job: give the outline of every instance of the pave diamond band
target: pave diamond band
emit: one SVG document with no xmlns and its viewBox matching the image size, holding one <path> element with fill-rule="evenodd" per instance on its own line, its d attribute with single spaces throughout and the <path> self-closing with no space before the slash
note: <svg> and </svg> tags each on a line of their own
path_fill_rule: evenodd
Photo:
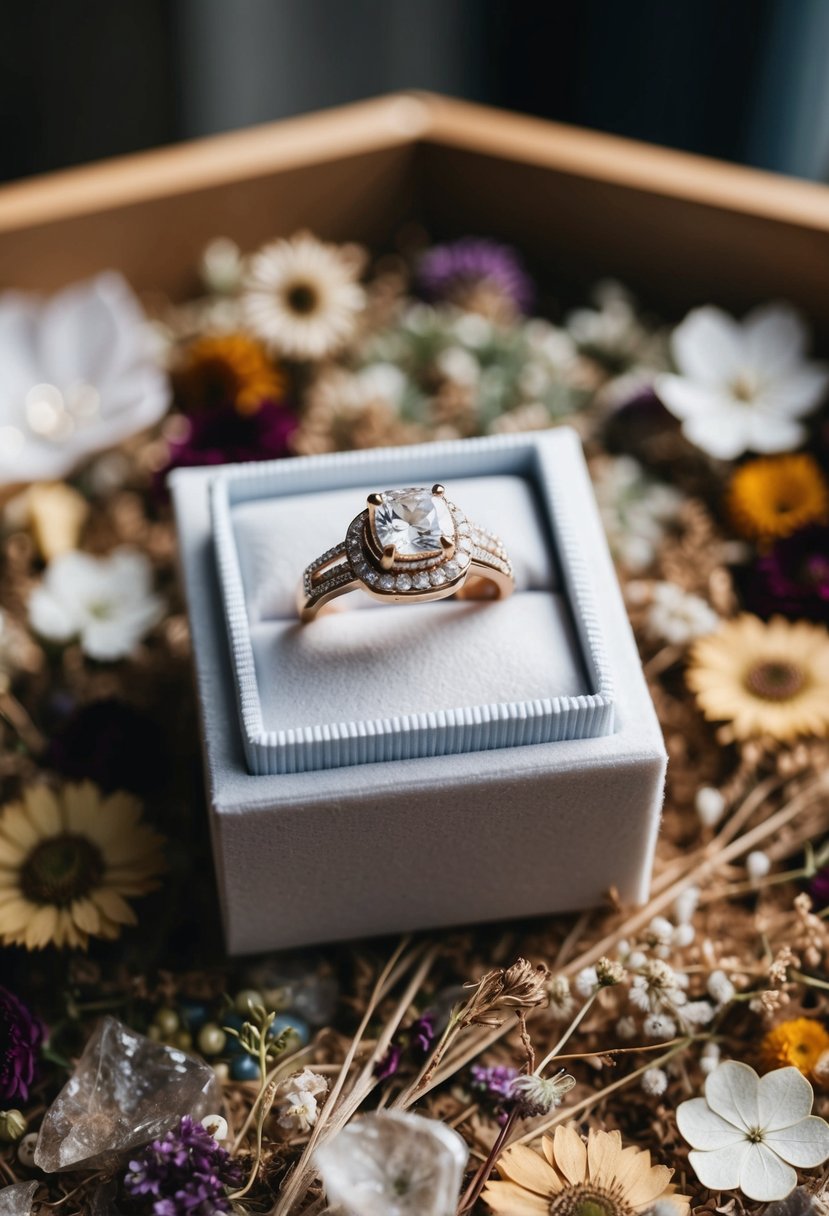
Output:
<svg viewBox="0 0 829 1216">
<path fill-rule="evenodd" d="M 349 525 L 345 540 L 322 554 L 305 569 L 297 596 L 299 616 L 303 622 L 311 621 L 324 606 L 335 598 L 358 588 L 383 603 L 425 602 L 454 596 L 473 599 L 503 599 L 515 589 L 512 565 L 498 536 L 472 523 L 460 508 L 448 499 L 443 485 L 436 484 L 430 489 L 414 487 L 369 494 L 366 507 Z"/>
</svg>

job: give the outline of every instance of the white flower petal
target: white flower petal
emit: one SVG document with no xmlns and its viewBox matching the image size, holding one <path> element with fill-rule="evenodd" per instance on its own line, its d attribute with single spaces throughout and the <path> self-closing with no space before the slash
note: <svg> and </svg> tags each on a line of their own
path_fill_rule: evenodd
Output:
<svg viewBox="0 0 829 1216">
<path fill-rule="evenodd" d="M 829 385 L 829 369 L 825 364 L 810 362 L 799 366 L 784 377 L 778 379 L 764 387 L 758 397 L 758 403 L 766 408 L 797 418 L 810 414 L 819 406 L 826 396 Z"/>
<path fill-rule="evenodd" d="M 672 333 L 671 348 L 676 365 L 682 375 L 703 385 L 714 387 L 734 379 L 738 375 L 744 360 L 744 342 L 741 326 L 728 314 L 713 306 L 705 306 L 692 311 Z"/>
<path fill-rule="evenodd" d="M 740 1172 L 739 1187 L 747 1197 L 759 1202 L 769 1202 L 785 1198 L 797 1184 L 797 1176 L 794 1170 L 777 1156 L 772 1150 L 762 1143 L 747 1144 L 748 1151 L 743 1155 Z"/>
<path fill-rule="evenodd" d="M 800 1168 L 809 1168 L 822 1164 L 829 1156 L 829 1126 L 824 1119 L 815 1116 L 810 1116 L 793 1125 L 778 1130 L 764 1131 L 764 1142 L 785 1161 Z"/>
<path fill-rule="evenodd" d="M 775 379 L 784 375 L 803 361 L 809 337 L 808 329 L 802 317 L 790 304 L 774 302 L 754 308 L 743 320 L 743 334 L 747 359 L 751 366 L 763 374 L 764 378 Z"/>
<path fill-rule="evenodd" d="M 717 411 L 689 417 L 683 422 L 682 432 L 689 441 L 713 457 L 724 460 L 734 460 L 750 447 L 751 410 L 745 406 L 723 397 Z"/>
<path fill-rule="evenodd" d="M 709 1106 L 705 1098 L 700 1097 L 682 1102 L 677 1109 L 676 1114 L 678 1128 L 684 1139 L 697 1150 L 709 1150 L 745 1140 L 745 1132 L 713 1111 Z"/>
<path fill-rule="evenodd" d="M 754 1069 L 738 1061 L 726 1061 L 718 1066 L 707 1078 L 705 1084 L 705 1097 L 712 1110 L 734 1125 L 747 1131 L 755 1129 L 759 1126 L 759 1102 L 758 1098 L 759 1078 Z"/>
<path fill-rule="evenodd" d="M 46 587 L 35 588 L 30 597 L 28 606 L 30 627 L 41 637 L 60 642 L 67 641 L 79 632 L 81 622 L 67 608 L 65 603 L 53 596 Z"/>
<path fill-rule="evenodd" d="M 744 1139 L 740 1144 L 728 1145 L 709 1151 L 692 1150 L 689 1154 L 689 1161 L 702 1185 L 716 1191 L 736 1189 L 740 1184 L 743 1162 L 751 1145 Z"/>
<path fill-rule="evenodd" d="M 666 373 L 658 376 L 654 383 L 654 390 L 666 409 L 677 418 L 682 420 L 700 415 L 709 415 L 716 412 L 720 404 L 722 395 L 719 386 L 713 387 L 706 386 L 680 376 Z"/>
<path fill-rule="evenodd" d="M 757 1092 L 759 1126 L 766 1132 L 793 1126 L 810 1115 L 814 1098 L 812 1086 L 797 1068 L 791 1066 L 776 1069 L 765 1074 L 759 1081 Z"/>
<path fill-rule="evenodd" d="M 749 412 L 746 447 L 753 452 L 764 454 L 772 454 L 791 451 L 801 445 L 806 436 L 806 431 L 802 424 L 793 419 L 758 406 L 753 406 Z"/>
</svg>

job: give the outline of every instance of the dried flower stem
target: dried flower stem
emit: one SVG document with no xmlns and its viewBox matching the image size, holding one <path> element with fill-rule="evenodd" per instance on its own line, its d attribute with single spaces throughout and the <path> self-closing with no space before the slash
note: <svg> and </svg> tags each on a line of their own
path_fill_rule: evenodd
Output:
<svg viewBox="0 0 829 1216">
<path fill-rule="evenodd" d="M 599 989 L 596 989 L 586 1001 L 552 1049 L 544 1058 L 535 1070 L 535 1075 L 541 1076 L 544 1070 L 558 1055 L 561 1050 L 567 1043 L 592 1007 L 598 995 Z"/>
</svg>

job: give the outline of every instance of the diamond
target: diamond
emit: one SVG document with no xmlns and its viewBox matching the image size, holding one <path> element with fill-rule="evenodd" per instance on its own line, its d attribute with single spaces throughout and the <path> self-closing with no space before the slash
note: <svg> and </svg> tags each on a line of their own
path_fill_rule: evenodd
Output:
<svg viewBox="0 0 829 1216">
<path fill-rule="evenodd" d="M 469 537 L 463 536 L 459 539 L 458 545 L 459 549 L 467 552 L 471 552 L 473 548 L 473 542 Z"/>
<path fill-rule="evenodd" d="M 461 573 L 460 568 L 455 561 L 450 561 L 444 564 L 443 569 L 446 579 L 451 581 Z"/>
<path fill-rule="evenodd" d="M 430 586 L 430 580 L 428 572 L 422 570 L 413 577 L 413 585 L 416 589 L 421 590 L 428 589 Z"/>
<path fill-rule="evenodd" d="M 454 526 L 451 514 L 443 496 L 433 494 L 425 487 L 383 491 L 380 504 L 375 507 L 373 514 L 374 537 L 382 550 L 393 545 L 397 556 L 416 556 L 426 553 L 441 553 L 441 537 L 453 540 Z"/>
<path fill-rule="evenodd" d="M 470 556 L 467 552 L 460 550 L 456 553 L 455 560 L 461 568 L 465 568 L 470 562 Z"/>
<path fill-rule="evenodd" d="M 363 576 L 365 582 L 373 585 L 377 583 L 380 577 L 376 571 L 368 569 Z"/>
<path fill-rule="evenodd" d="M 446 576 L 441 568 L 431 570 L 429 577 L 432 585 L 435 586 L 440 586 L 446 582 Z"/>
<path fill-rule="evenodd" d="M 412 586 L 412 577 L 408 574 L 404 573 L 397 576 L 396 581 L 396 588 L 400 591 L 409 591 Z"/>
<path fill-rule="evenodd" d="M 461 522 L 458 519 L 457 524 L 457 529 L 459 534 L 466 535 L 470 534 L 470 524 L 466 521 Z"/>
<path fill-rule="evenodd" d="M 379 584 L 380 588 L 387 591 L 393 590 L 395 585 L 395 579 L 393 575 L 389 574 L 385 574 L 380 577 Z"/>
</svg>

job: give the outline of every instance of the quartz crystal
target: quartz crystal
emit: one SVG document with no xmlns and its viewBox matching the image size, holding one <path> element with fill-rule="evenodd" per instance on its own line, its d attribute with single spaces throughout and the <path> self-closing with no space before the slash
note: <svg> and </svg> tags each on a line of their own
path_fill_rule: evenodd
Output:
<svg viewBox="0 0 829 1216">
<path fill-rule="evenodd" d="M 454 525 L 449 508 L 443 496 L 432 494 L 430 490 L 423 488 L 400 489 L 382 492 L 381 502 L 373 511 L 375 537 L 381 548 L 393 545 L 398 556 L 410 556 L 441 552 L 441 538 L 454 539 Z"/>
<path fill-rule="evenodd" d="M 315 1155 L 315 1162 L 321 1174 L 330 1207 L 340 1206 L 350 1216 L 450 1216 L 456 1209 L 467 1153 L 466 1145 L 460 1136 L 445 1124 L 413 1114 L 394 1112 L 381 1112 L 367 1115 L 349 1124 L 321 1145 Z"/>
<path fill-rule="evenodd" d="M 0 1189 L 0 1216 L 30 1216 L 34 1197 L 39 1187 L 39 1182 L 32 1182 L 15 1184 Z"/>
<path fill-rule="evenodd" d="M 184 1114 L 198 1120 L 221 1106 L 221 1087 L 211 1067 L 181 1051 L 147 1039 L 111 1017 L 105 1017 L 93 1033 L 71 1077 L 47 1111 L 41 1127 L 35 1155 L 35 1164 L 47 1173 L 70 1169 L 108 1169 L 122 1161 L 126 1155 L 175 1127 Z"/>
</svg>

